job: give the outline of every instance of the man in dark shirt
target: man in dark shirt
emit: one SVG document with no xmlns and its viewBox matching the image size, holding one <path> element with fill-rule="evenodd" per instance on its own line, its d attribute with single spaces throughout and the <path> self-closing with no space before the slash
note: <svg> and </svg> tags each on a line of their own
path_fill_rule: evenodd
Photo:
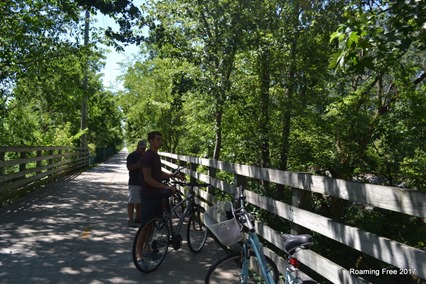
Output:
<svg viewBox="0 0 426 284">
<path fill-rule="evenodd" d="M 141 214 L 142 218 L 141 223 L 142 226 L 151 219 L 157 216 L 161 216 L 163 205 L 163 201 L 165 197 L 169 196 L 175 192 L 177 188 L 168 186 L 162 183 L 162 180 L 174 177 L 184 180 L 184 176 L 180 174 L 174 175 L 170 173 L 163 172 L 161 169 L 161 160 L 158 151 L 162 144 L 162 136 L 160 132 L 155 131 L 148 134 L 148 140 L 150 144 L 150 148 L 145 153 L 142 157 L 141 162 L 142 173 L 141 174 L 141 203 L 142 207 Z"/>
<path fill-rule="evenodd" d="M 140 178 L 141 158 L 145 151 L 147 146 L 146 141 L 142 140 L 138 142 L 137 148 L 134 152 L 130 153 L 127 157 L 127 168 L 129 171 L 129 180 L 128 184 L 129 196 L 127 205 L 128 219 L 128 226 L 132 227 L 136 227 L 140 225 L 141 212 L 140 185 Z M 135 220 L 134 217 L 134 212 L 135 214 Z"/>
<path fill-rule="evenodd" d="M 153 218 L 161 216 L 165 202 L 165 199 L 173 194 L 177 188 L 168 186 L 162 183 L 162 180 L 174 177 L 184 179 L 183 175 L 178 174 L 175 176 L 170 173 L 166 173 L 161 170 L 161 160 L 158 151 L 162 144 L 162 136 L 160 132 L 156 131 L 148 133 L 148 140 L 150 144 L 150 148 L 142 155 L 141 164 L 141 225 L 145 229 L 139 234 L 139 238 L 136 244 L 136 256 L 141 265 L 145 265 L 144 259 L 146 258 L 156 260 L 155 249 L 146 243 L 148 237 L 152 232 L 152 227 L 148 226 L 144 227 L 147 222 Z"/>
</svg>

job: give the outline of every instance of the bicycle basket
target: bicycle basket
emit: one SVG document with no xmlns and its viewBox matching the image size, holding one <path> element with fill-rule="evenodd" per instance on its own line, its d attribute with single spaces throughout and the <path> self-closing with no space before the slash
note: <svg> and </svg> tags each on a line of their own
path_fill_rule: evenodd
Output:
<svg viewBox="0 0 426 284">
<path fill-rule="evenodd" d="M 240 228 L 239 224 L 234 215 L 232 202 L 226 201 L 228 202 L 219 202 L 215 205 L 207 209 L 204 215 L 204 222 L 205 224 L 222 244 L 226 246 L 230 246 L 236 243 L 242 239 L 243 235 Z"/>
</svg>

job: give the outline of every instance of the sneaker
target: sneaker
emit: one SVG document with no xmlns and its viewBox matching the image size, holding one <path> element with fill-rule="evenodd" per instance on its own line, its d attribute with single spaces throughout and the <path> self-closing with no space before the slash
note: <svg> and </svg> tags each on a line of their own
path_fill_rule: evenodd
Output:
<svg viewBox="0 0 426 284">
<path fill-rule="evenodd" d="M 139 227 L 140 224 L 135 223 L 133 220 L 128 220 L 128 227 L 132 227 L 135 228 Z"/>
<path fill-rule="evenodd" d="M 152 251 L 150 252 L 144 252 L 143 255 L 144 258 L 150 258 L 148 259 L 152 261 L 156 261 L 160 259 L 161 259 L 162 255 Z"/>
</svg>

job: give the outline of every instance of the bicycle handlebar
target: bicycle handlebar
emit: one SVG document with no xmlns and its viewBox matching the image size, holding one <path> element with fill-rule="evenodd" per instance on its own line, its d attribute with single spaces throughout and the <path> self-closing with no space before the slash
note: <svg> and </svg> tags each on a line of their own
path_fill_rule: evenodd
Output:
<svg viewBox="0 0 426 284">
<path fill-rule="evenodd" d="M 190 183 L 183 181 L 171 180 L 173 181 L 169 181 L 172 183 L 176 185 L 176 184 L 179 185 L 189 187 L 207 187 L 211 186 L 210 184 L 206 183 Z"/>
<path fill-rule="evenodd" d="M 254 220 L 251 215 L 245 208 L 245 197 L 244 190 L 243 186 L 238 186 L 237 189 L 237 193 L 235 196 L 236 206 L 240 206 L 239 207 L 235 209 L 235 213 L 238 218 L 238 220 L 240 223 L 245 225 L 251 232 L 255 232 Z"/>
<path fill-rule="evenodd" d="M 236 216 L 239 223 L 246 226 L 251 232 L 255 232 L 255 228 L 251 214 L 250 214 L 245 208 L 243 204 L 240 208 L 236 208 L 234 211 L 235 215 Z"/>
<path fill-rule="evenodd" d="M 182 166 L 177 166 L 179 167 L 175 169 L 172 173 L 175 174 L 179 173 L 182 169 L 186 169 L 185 168 L 184 166 L 180 167 Z"/>
<path fill-rule="evenodd" d="M 211 186 L 210 184 L 206 183 L 189 183 L 185 181 L 179 181 L 173 178 L 170 182 L 169 180 L 170 183 L 177 184 L 182 186 L 193 187 L 197 186 L 198 187 L 206 187 Z M 177 168 L 172 172 L 174 175 L 180 172 L 181 170 L 187 168 L 183 166 L 180 166 Z"/>
</svg>

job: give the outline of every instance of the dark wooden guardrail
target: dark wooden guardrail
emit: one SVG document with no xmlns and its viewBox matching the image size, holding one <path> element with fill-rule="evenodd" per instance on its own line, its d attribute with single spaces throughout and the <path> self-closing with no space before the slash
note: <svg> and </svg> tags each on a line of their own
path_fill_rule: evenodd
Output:
<svg viewBox="0 0 426 284">
<path fill-rule="evenodd" d="M 89 158 L 89 153 L 88 148 L 59 146 L 16 147 L 0 146 L 0 205 L 7 203 L 14 199 L 21 196 L 37 187 L 55 180 L 74 171 L 88 166 Z"/>
</svg>

